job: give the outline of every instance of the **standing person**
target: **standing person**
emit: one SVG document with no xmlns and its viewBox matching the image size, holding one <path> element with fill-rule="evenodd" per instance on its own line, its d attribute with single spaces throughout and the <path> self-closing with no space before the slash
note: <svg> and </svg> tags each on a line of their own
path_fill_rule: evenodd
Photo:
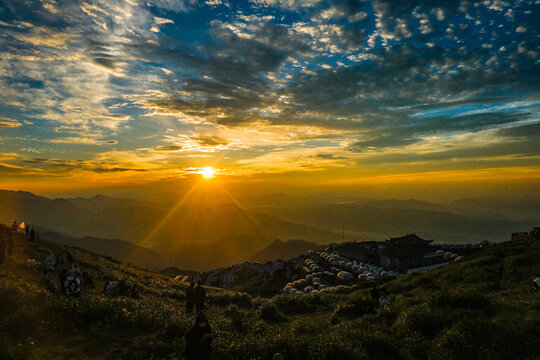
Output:
<svg viewBox="0 0 540 360">
<path fill-rule="evenodd" d="M 29 235 L 30 229 L 29 225 L 26 225 L 25 227 L 25 231 L 27 238 Z"/>
<path fill-rule="evenodd" d="M 186 290 L 186 313 L 189 315 L 191 315 L 193 309 L 194 303 L 194 288 L 195 284 L 194 281 L 191 281 L 190 284 L 190 288 L 189 286 Z"/>
<path fill-rule="evenodd" d="M 34 229 L 32 228 L 30 232 L 29 239 L 30 242 L 34 242 L 35 237 L 36 233 Z"/>
<path fill-rule="evenodd" d="M 17 222 L 18 221 L 13 221 L 12 226 L 11 224 L 11 229 L 13 233 L 16 233 L 19 226 Z"/>
<path fill-rule="evenodd" d="M 59 275 L 59 281 L 61 289 L 62 294 L 66 294 L 66 289 L 65 284 L 67 277 L 67 273 L 66 269 L 62 269 Z"/>
<path fill-rule="evenodd" d="M 206 317 L 203 312 L 199 312 L 197 315 L 195 324 L 186 333 L 186 343 L 185 354 L 186 360 L 209 360 L 210 356 L 212 337 L 211 328 Z"/>
<path fill-rule="evenodd" d="M 68 250 L 66 258 L 68 269 L 72 269 L 73 268 L 74 260 L 73 255 Z"/>
<path fill-rule="evenodd" d="M 206 292 L 202 285 L 202 284 L 201 280 L 197 281 L 197 285 L 194 289 L 194 296 L 193 296 L 197 314 L 198 313 L 201 312 L 204 308 L 205 296 L 206 298 Z"/>
<path fill-rule="evenodd" d="M 67 295 L 73 297 L 80 297 L 81 293 L 80 284 L 80 280 L 74 270 L 70 270 L 67 274 L 68 275 L 64 283 L 66 296 Z"/>
</svg>

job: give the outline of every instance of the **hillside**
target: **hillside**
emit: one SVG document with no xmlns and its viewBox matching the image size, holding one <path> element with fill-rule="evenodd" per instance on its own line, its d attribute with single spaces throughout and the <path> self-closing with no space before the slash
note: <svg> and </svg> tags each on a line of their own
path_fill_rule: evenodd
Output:
<svg viewBox="0 0 540 360">
<path fill-rule="evenodd" d="M 540 273 L 540 242 L 516 241 L 487 246 L 462 261 L 417 274 L 366 281 L 353 287 L 314 295 L 279 295 L 269 299 L 262 299 L 239 293 L 208 287 L 208 317 L 214 333 L 212 359 L 270 359 L 278 350 L 288 359 L 529 359 L 540 357 L 540 296 L 533 289 L 531 279 L 534 273 Z M 0 359 L 164 359 L 179 358 L 184 346 L 183 334 L 194 322 L 183 310 L 185 285 L 169 277 L 110 260 L 87 251 L 47 242 L 27 244 L 20 235 L 16 240 L 15 254 L 0 269 Z M 71 250 L 81 271 L 87 271 L 96 283 L 96 289 L 85 290 L 78 300 L 40 290 L 36 285 L 42 267 L 27 260 L 34 257 L 40 263 L 51 252 L 64 255 Z M 123 279 L 129 284 L 139 284 L 139 299 L 119 296 L 104 296 L 101 292 L 105 279 Z M 384 307 L 370 300 L 369 292 L 374 283 L 388 297 L 389 305 Z M 501 279 L 497 272 L 498 267 L 503 269 Z M 58 267 L 51 278 L 57 279 Z"/>
<path fill-rule="evenodd" d="M 134 265 L 155 271 L 161 270 L 168 266 L 180 266 L 182 265 L 179 259 L 162 254 L 143 247 L 138 246 L 129 242 L 117 239 L 106 239 L 91 237 L 74 238 L 49 231 L 42 231 L 40 234 L 41 239 L 46 240 L 52 239 L 57 243 L 91 251 L 104 256 L 108 256 L 125 263 L 130 263 Z"/>
</svg>

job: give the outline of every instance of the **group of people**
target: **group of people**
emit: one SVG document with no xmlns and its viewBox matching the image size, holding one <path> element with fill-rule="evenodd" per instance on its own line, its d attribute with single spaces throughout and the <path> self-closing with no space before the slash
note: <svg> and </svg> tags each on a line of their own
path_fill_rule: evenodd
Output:
<svg viewBox="0 0 540 360">
<path fill-rule="evenodd" d="M 203 312 L 205 299 L 206 299 L 206 291 L 202 285 L 202 283 L 199 279 L 196 286 L 194 281 L 190 281 L 190 285 L 186 290 L 186 312 L 189 316 L 193 310 L 194 305 L 196 309 L 196 315 L 195 324 L 186 333 L 186 345 L 184 354 L 187 360 L 205 360 L 210 359 L 210 354 L 212 338 L 212 332 L 206 316 Z"/>
<path fill-rule="evenodd" d="M 139 299 L 139 286 L 136 284 L 128 285 L 126 281 L 122 279 L 121 281 L 109 280 L 105 282 L 103 293 L 106 295 L 113 295 L 126 296 L 135 299 Z"/>
<path fill-rule="evenodd" d="M 44 269 L 38 283 L 40 287 L 51 292 L 56 292 L 58 289 L 64 295 L 76 298 L 80 297 L 82 288 L 94 288 L 95 286 L 90 276 L 87 272 L 81 272 L 79 268 L 75 267 L 74 258 L 70 251 L 66 253 L 66 262 L 67 268 L 62 268 L 58 276 L 60 288 L 58 288 L 55 282 L 50 278 L 49 274 L 58 266 L 65 263 L 64 262 L 61 256 L 55 256 L 54 254 L 50 254 L 44 261 Z"/>
<path fill-rule="evenodd" d="M 206 297 L 206 292 L 203 286 L 201 280 L 197 281 L 197 286 L 195 286 L 195 282 L 191 280 L 189 288 L 186 291 L 186 313 L 191 314 L 194 306 L 195 306 L 197 314 L 204 309 L 204 304 Z"/>
<path fill-rule="evenodd" d="M 25 227 L 25 232 L 27 239 L 29 242 L 33 242 L 37 239 L 38 240 L 40 240 L 39 231 L 37 231 L 33 228 L 29 228 L 31 227 L 27 225 Z M 16 224 L 15 221 L 14 224 Z"/>
</svg>

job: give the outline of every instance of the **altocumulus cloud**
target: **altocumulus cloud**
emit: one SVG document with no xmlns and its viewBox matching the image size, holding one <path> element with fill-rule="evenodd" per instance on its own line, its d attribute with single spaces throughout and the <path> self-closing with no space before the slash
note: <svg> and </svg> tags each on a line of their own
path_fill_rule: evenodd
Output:
<svg viewBox="0 0 540 360">
<path fill-rule="evenodd" d="M 113 145 L 117 150 L 135 154 L 140 147 L 164 153 L 181 150 L 186 153 L 210 146 L 225 152 L 233 141 L 212 134 L 247 131 L 260 126 L 277 130 L 267 132 L 265 140 L 277 141 L 270 146 L 263 142 L 234 155 L 252 160 L 255 152 L 278 153 L 285 144 L 291 150 L 321 146 L 334 148 L 340 154 L 332 158 L 327 150 L 312 157 L 327 161 L 370 156 L 386 156 L 388 161 L 405 162 L 415 158 L 431 161 L 471 156 L 536 156 L 533 146 L 540 117 L 540 55 L 540 24 L 536 19 L 540 6 L 536 1 L 402 1 L 380 0 L 369 1 L 263 0 L 239 1 L 190 1 L 155 0 L 147 2 L 89 0 L 83 3 L 68 1 L 26 2 L 7 0 L 0 11 L 1 44 L 0 81 L 0 103 L 7 119 L 0 119 L 0 126 L 27 136 L 12 137 L 8 151 L 28 147 L 28 139 L 72 147 L 82 159 L 97 158 L 101 150 L 80 150 L 82 144 Z M 46 166 L 81 166 L 92 171 L 126 171 L 137 167 L 49 161 Z M 170 144 L 188 138 L 188 145 L 157 145 L 165 138 Z M 52 149 L 42 158 L 57 159 L 62 151 Z M 27 131 L 22 119 L 31 119 L 35 125 Z M 184 134 L 180 137 L 165 137 L 167 133 Z M 468 135 L 469 147 L 463 145 L 463 137 Z M 284 135 L 275 140 L 278 130 Z"/>
</svg>

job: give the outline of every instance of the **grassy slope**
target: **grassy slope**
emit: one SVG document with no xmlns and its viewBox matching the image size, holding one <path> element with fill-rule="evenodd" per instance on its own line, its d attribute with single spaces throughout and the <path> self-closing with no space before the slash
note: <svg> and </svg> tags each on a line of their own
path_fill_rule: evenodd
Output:
<svg viewBox="0 0 540 360">
<path fill-rule="evenodd" d="M 390 303 L 389 308 L 381 308 L 368 299 L 370 281 L 343 292 L 310 296 L 279 295 L 270 300 L 254 299 L 245 294 L 209 289 L 209 307 L 207 313 L 215 334 L 213 355 L 215 359 L 270 359 L 274 352 L 281 351 L 290 359 L 505 359 L 536 358 L 540 355 L 538 339 L 540 335 L 540 294 L 532 291 L 531 280 L 533 273 L 540 273 L 540 243 L 508 242 L 487 247 L 463 261 L 421 274 L 410 275 L 391 280 L 379 280 L 378 284 L 387 292 Z M 47 243 L 28 245 L 18 238 L 15 257 L 0 267 L 0 358 L 33 359 L 86 359 L 162 359 L 177 358 L 183 347 L 183 334 L 194 320 L 184 315 L 184 286 L 165 276 L 115 262 L 82 250 L 72 249 L 82 271 L 89 271 L 101 290 L 105 278 L 125 278 L 129 283 L 138 282 L 142 287 L 141 300 L 102 296 L 99 291 L 86 291 L 79 301 L 37 290 L 39 267 L 29 264 L 26 259 L 33 256 L 41 260 L 50 252 L 65 252 L 68 247 Z M 504 266 L 503 279 L 499 281 L 496 268 Z"/>
</svg>

